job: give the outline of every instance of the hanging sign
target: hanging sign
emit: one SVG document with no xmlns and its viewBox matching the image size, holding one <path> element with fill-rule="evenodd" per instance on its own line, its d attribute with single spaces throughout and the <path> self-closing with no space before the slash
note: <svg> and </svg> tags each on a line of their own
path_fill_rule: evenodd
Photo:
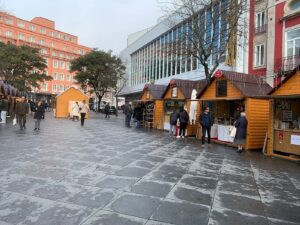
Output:
<svg viewBox="0 0 300 225">
<path fill-rule="evenodd" d="M 291 144 L 294 145 L 299 145 L 300 147 L 300 135 L 291 135 Z"/>
<path fill-rule="evenodd" d="M 221 70 L 217 70 L 214 75 L 217 79 L 218 78 L 222 77 L 222 71 Z"/>
</svg>

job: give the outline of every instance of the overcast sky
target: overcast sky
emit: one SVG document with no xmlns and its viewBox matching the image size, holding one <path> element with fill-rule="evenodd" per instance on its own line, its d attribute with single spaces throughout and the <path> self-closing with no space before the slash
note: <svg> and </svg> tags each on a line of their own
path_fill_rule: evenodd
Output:
<svg viewBox="0 0 300 225">
<path fill-rule="evenodd" d="M 56 22 L 56 29 L 75 35 L 79 37 L 79 43 L 93 48 L 98 48 L 104 50 L 112 49 L 116 55 L 126 47 L 127 35 L 146 28 L 156 24 L 157 19 L 163 15 L 159 0 L 0 0 L 0 7 L 6 11 L 18 17 L 26 20 L 30 20 L 35 17 L 44 17 Z"/>
</svg>

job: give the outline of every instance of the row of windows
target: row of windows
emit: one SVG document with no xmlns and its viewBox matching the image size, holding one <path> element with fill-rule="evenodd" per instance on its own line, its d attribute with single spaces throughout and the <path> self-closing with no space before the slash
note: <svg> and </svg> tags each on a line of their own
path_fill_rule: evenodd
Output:
<svg viewBox="0 0 300 225">
<path fill-rule="evenodd" d="M 66 86 L 62 85 L 53 84 L 52 86 L 52 90 L 54 92 L 58 92 L 56 91 L 62 92 L 68 89 L 69 88 L 71 87 L 67 85 Z M 43 83 L 41 86 L 42 91 L 52 91 L 50 90 L 48 89 L 48 85 L 47 83 Z"/>
<path fill-rule="evenodd" d="M 52 41 L 48 43 L 43 39 L 42 38 L 38 40 L 33 36 L 29 36 L 29 37 L 23 34 L 24 33 L 19 33 L 17 36 L 18 39 L 23 41 L 27 41 L 33 43 L 39 44 L 40 45 L 52 47 L 52 48 L 55 47 L 55 43 Z M 75 53 L 76 54 L 84 55 L 85 53 L 85 51 L 81 49 L 73 49 L 73 50 L 68 47 L 69 46 L 64 46 L 64 51 L 71 51 Z M 8 37 L 14 37 L 14 35 L 12 31 L 11 30 L 7 30 L 4 35 Z M 0 34 L 2 34 L 1 28 L 0 30 Z"/>
<path fill-rule="evenodd" d="M 57 60 L 53 60 L 53 68 L 58 68 L 63 69 L 70 70 L 70 66 L 71 66 L 70 62 L 59 61 Z"/>
<path fill-rule="evenodd" d="M 67 75 L 55 73 L 53 73 L 53 80 L 58 80 L 58 79 L 62 81 L 66 80 L 67 81 L 73 81 L 73 79 L 72 75 L 68 74 Z"/>
<path fill-rule="evenodd" d="M 201 66 L 197 58 L 185 53 L 193 46 L 192 41 L 193 36 L 192 32 L 194 23 L 204 24 L 205 29 L 203 32 L 205 42 L 208 50 L 209 46 L 213 46 L 211 52 L 211 56 L 208 60 L 208 64 L 211 65 L 218 59 L 220 63 L 224 62 L 226 57 L 225 54 L 220 56 L 219 57 L 218 52 L 223 52 L 225 49 L 227 34 L 227 23 L 225 15 L 221 14 L 218 18 L 220 8 L 224 13 L 227 6 L 228 0 L 223 0 L 214 6 L 214 18 L 217 18 L 217 22 L 214 22 L 215 26 L 212 26 L 212 12 L 209 10 L 203 10 L 193 22 L 189 20 L 179 26 L 172 29 L 147 45 L 133 53 L 131 56 L 131 61 L 130 84 L 132 86 L 148 82 L 153 79 L 155 80 L 199 69 Z M 218 36 L 211 37 L 214 33 Z M 177 44 L 179 39 L 182 44 Z"/>
<path fill-rule="evenodd" d="M 54 31 L 47 30 L 46 28 L 42 27 L 38 30 L 36 26 L 32 24 L 29 24 L 28 29 L 31 31 L 37 31 L 37 30 L 42 34 L 47 34 L 51 36 L 52 37 L 61 39 L 67 41 L 73 42 L 75 41 L 73 37 L 68 36 L 64 34 L 54 32 Z M 13 25 L 13 18 L 9 17 L 5 17 L 5 23 L 9 25 Z M 17 26 L 24 29 L 26 28 L 26 24 L 22 21 L 17 21 Z M 3 21 L 4 19 L 1 15 L 0 17 L 0 21 Z"/>
</svg>

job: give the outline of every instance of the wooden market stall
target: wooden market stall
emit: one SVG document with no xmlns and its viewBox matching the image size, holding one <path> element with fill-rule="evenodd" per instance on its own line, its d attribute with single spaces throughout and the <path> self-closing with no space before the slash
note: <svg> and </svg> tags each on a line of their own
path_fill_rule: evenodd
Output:
<svg viewBox="0 0 300 225">
<path fill-rule="evenodd" d="M 293 71 L 289 74 L 286 77 L 279 85 L 270 92 L 270 109 L 268 134 L 267 155 L 274 156 L 300 161 L 300 70 L 299 72 L 300 66 Z"/>
<path fill-rule="evenodd" d="M 215 74 L 209 86 L 208 86 L 198 95 L 200 107 L 202 108 L 209 106 L 212 115 L 214 119 L 214 124 L 211 131 L 211 136 L 213 141 L 226 144 L 233 145 L 233 138 L 229 136 L 232 129 L 235 121 L 239 116 L 240 112 L 245 111 L 248 122 L 247 132 L 246 149 L 262 149 L 266 135 L 268 125 L 269 109 L 269 102 L 266 98 L 266 95 L 270 92 L 271 88 L 261 77 L 228 71 L 218 70 Z M 199 129 L 198 138 L 201 138 L 201 129 Z"/>
<path fill-rule="evenodd" d="M 158 119 L 158 128 L 165 130 L 169 130 L 170 128 L 169 122 L 170 118 L 170 114 L 175 110 L 179 110 L 185 108 L 189 114 L 190 120 L 188 125 L 186 134 L 189 136 L 195 136 L 197 129 L 198 117 L 201 110 L 200 110 L 197 98 L 197 93 L 201 92 L 206 86 L 206 80 L 202 80 L 196 81 L 176 79 L 172 79 L 166 89 L 162 96 L 163 101 L 156 105 L 156 115 Z"/>
<path fill-rule="evenodd" d="M 144 110 L 144 119 L 142 124 L 143 124 L 145 128 L 157 128 L 158 121 L 160 120 L 160 116 L 159 118 L 161 108 L 160 106 L 162 101 L 161 97 L 164 92 L 166 88 L 166 86 L 165 85 L 151 84 L 146 84 L 144 87 L 142 94 L 139 101 L 137 101 L 144 105 L 143 106 Z M 157 108 L 156 105 L 159 105 Z"/>
<path fill-rule="evenodd" d="M 86 102 L 86 104 L 89 104 L 89 97 L 87 96 L 81 91 L 73 87 L 71 87 L 64 92 L 60 94 L 56 97 L 56 110 L 55 114 L 56 118 L 68 118 L 70 114 L 72 107 L 77 101 L 80 104 L 84 99 Z M 88 112 L 86 117 L 88 118 Z"/>
</svg>

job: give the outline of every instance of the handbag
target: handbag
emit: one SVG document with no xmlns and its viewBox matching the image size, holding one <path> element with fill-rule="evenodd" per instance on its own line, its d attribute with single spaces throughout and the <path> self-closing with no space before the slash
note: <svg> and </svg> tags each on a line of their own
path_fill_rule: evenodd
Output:
<svg viewBox="0 0 300 225">
<path fill-rule="evenodd" d="M 17 123 L 17 119 L 18 118 L 14 117 L 13 121 L 13 125 L 14 127 Z"/>
<path fill-rule="evenodd" d="M 237 130 L 237 129 L 235 126 L 231 131 L 230 133 L 230 137 L 235 138 Z"/>
</svg>

